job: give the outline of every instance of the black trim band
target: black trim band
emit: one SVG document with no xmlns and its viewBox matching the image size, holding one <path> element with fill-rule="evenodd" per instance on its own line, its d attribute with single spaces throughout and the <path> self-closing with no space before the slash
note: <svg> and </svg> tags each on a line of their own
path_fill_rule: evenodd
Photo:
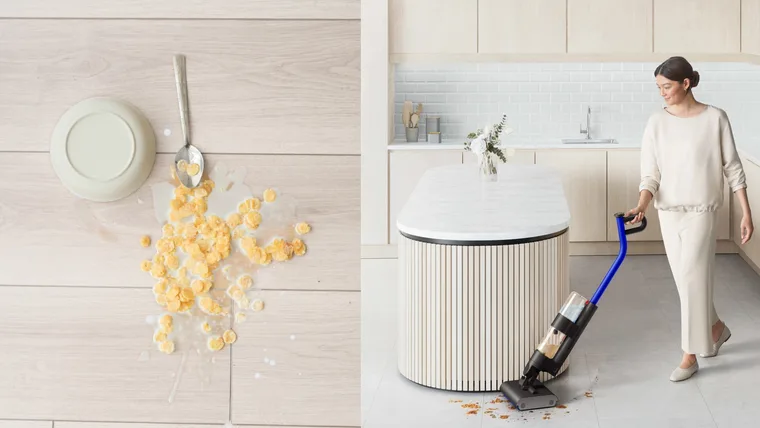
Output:
<svg viewBox="0 0 760 428">
<path fill-rule="evenodd" d="M 429 244 L 439 245 L 460 246 L 494 246 L 517 245 L 548 240 L 565 234 L 570 228 L 566 228 L 554 233 L 534 237 L 499 240 L 472 240 L 464 241 L 441 239 L 437 239 L 415 236 L 399 231 L 401 235 L 408 239 Z"/>
</svg>

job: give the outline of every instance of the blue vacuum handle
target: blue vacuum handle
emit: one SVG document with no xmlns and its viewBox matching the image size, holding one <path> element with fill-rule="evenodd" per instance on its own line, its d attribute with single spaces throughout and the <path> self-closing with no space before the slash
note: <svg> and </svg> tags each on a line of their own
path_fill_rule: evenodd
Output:
<svg viewBox="0 0 760 428">
<path fill-rule="evenodd" d="M 625 224 L 635 218 L 635 215 L 627 216 L 622 213 L 616 213 L 615 216 L 620 244 L 620 248 L 619 253 L 613 264 L 607 273 L 602 282 L 592 297 L 590 302 L 596 305 L 622 263 L 627 253 L 627 235 L 641 232 L 645 230 L 647 225 L 646 217 L 642 218 L 641 226 L 626 229 Z"/>
</svg>

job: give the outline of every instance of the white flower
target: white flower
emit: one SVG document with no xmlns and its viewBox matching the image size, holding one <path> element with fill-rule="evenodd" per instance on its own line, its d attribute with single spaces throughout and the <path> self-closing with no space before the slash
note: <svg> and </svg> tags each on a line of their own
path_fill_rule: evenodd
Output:
<svg viewBox="0 0 760 428">
<path fill-rule="evenodd" d="M 471 141 L 470 146 L 471 149 L 474 153 L 479 154 L 485 153 L 486 149 L 487 146 L 483 135 L 481 134 L 473 140 Z"/>
<path fill-rule="evenodd" d="M 486 125 L 483 130 L 483 135 L 490 135 L 491 131 L 491 125 Z"/>
<path fill-rule="evenodd" d="M 507 127 L 502 130 L 502 135 L 508 135 L 515 131 L 514 130 L 513 128 Z"/>
</svg>

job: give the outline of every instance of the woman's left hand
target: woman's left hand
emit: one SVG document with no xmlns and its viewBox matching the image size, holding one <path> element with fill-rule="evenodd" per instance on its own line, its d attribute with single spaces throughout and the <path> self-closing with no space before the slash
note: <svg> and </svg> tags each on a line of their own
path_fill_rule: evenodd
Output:
<svg viewBox="0 0 760 428">
<path fill-rule="evenodd" d="M 751 238 L 753 234 L 754 227 L 753 226 L 751 215 L 744 215 L 741 220 L 740 227 L 741 235 L 742 239 L 741 243 L 744 244 L 748 242 Z"/>
</svg>

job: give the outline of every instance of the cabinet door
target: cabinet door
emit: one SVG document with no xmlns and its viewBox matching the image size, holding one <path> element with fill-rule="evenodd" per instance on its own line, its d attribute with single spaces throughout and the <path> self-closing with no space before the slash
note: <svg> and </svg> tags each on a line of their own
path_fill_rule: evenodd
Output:
<svg viewBox="0 0 760 428">
<path fill-rule="evenodd" d="M 562 149 L 555 150 L 540 150 L 536 152 L 536 164 L 549 166 L 558 170 L 563 178 L 565 194 L 571 216 L 571 224 L 569 234 L 570 242 L 584 242 L 605 241 L 606 237 L 606 152 L 602 150 Z"/>
<path fill-rule="evenodd" d="M 512 157 L 508 158 L 508 163 L 529 164 L 535 164 L 535 150 L 517 149 Z M 463 164 L 477 164 L 477 157 L 472 152 L 465 151 L 463 154 Z"/>
<path fill-rule="evenodd" d="M 477 53 L 477 18 L 478 0 L 389 0 L 389 22 L 390 54 L 444 54 Z"/>
<path fill-rule="evenodd" d="M 398 214 L 408 199 L 420 179 L 427 169 L 434 167 L 462 163 L 462 151 L 456 150 L 420 150 L 418 151 L 390 151 L 389 168 L 389 240 L 390 244 L 396 244 L 398 232 L 396 225 Z"/>
<path fill-rule="evenodd" d="M 741 0 L 741 49 L 743 53 L 760 55 L 760 0 Z"/>
<path fill-rule="evenodd" d="M 654 49 L 656 53 L 677 54 L 700 53 L 740 53 L 741 20 L 740 9 L 741 0 L 654 0 Z"/>
<path fill-rule="evenodd" d="M 742 160 L 746 174 L 748 199 L 755 229 L 752 237 L 747 244 L 741 246 L 741 237 L 740 224 L 742 217 L 742 213 L 738 198 L 735 198 L 736 209 L 734 211 L 735 215 L 734 220 L 734 239 L 746 255 L 756 266 L 760 266 L 760 232 L 757 231 L 760 227 L 760 166 L 744 158 Z"/>
<path fill-rule="evenodd" d="M 480 0 L 478 10 L 479 21 L 478 28 L 478 52 L 483 53 L 564 53 L 566 49 L 566 0 Z"/>
<path fill-rule="evenodd" d="M 653 13 L 652 0 L 567 0 L 567 15 L 568 53 L 651 53 L 653 49 L 652 39 L 653 35 L 652 25 Z"/>
<path fill-rule="evenodd" d="M 638 187 L 640 183 L 640 150 L 629 150 L 619 149 L 608 151 L 608 187 L 607 210 L 608 225 L 607 230 L 607 241 L 618 242 L 617 224 L 613 216 L 618 212 L 624 212 L 635 207 L 639 198 Z M 646 214 L 647 218 L 647 227 L 643 232 L 627 236 L 629 241 L 662 241 L 658 214 L 651 204 Z"/>
</svg>

